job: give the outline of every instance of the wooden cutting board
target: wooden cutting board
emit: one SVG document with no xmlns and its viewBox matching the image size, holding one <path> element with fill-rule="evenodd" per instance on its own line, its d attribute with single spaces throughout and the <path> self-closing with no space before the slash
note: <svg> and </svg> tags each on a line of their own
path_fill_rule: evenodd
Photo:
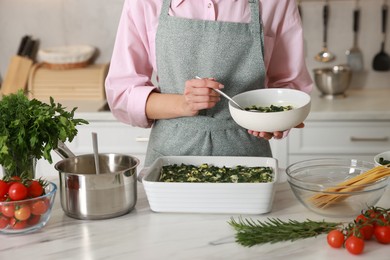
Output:
<svg viewBox="0 0 390 260">
<path fill-rule="evenodd" d="M 52 69 L 43 66 L 39 63 L 34 65 L 30 72 L 28 83 L 28 93 L 30 98 L 34 98 L 45 101 L 52 97 L 56 100 L 105 100 L 105 95 L 104 83 L 108 70 L 108 64 L 93 64 L 86 67 L 60 70 Z"/>
</svg>

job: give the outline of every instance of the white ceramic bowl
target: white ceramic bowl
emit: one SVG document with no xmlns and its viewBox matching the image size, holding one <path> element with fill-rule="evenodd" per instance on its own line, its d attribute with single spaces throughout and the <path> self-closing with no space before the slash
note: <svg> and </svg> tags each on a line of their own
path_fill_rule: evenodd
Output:
<svg viewBox="0 0 390 260">
<path fill-rule="evenodd" d="M 383 165 L 379 162 L 381 157 L 382 158 L 385 160 L 390 161 L 390 151 L 387 151 L 380 153 L 375 156 L 374 159 L 375 166 Z"/>
<path fill-rule="evenodd" d="M 63 64 L 80 63 L 88 61 L 93 55 L 95 51 L 95 47 L 88 45 L 71 45 L 69 46 L 61 46 L 44 49 L 40 49 L 38 52 L 38 56 L 41 61 L 51 64 Z"/>
<path fill-rule="evenodd" d="M 236 157 L 192 156 L 167 156 L 158 158 L 150 167 L 143 169 L 140 173 L 150 207 L 152 211 L 157 212 L 205 213 L 238 214 L 259 214 L 266 213 L 271 211 L 275 192 L 275 185 L 278 179 L 278 171 L 277 160 L 273 158 L 259 157 Z M 262 166 L 271 167 L 274 172 L 274 178 L 272 182 L 264 183 L 200 183 L 158 182 L 162 166 L 182 163 L 185 164 L 200 165 L 206 163 L 219 167 L 231 167 L 239 165 L 249 167 Z"/>
<path fill-rule="evenodd" d="M 284 131 L 292 128 L 303 122 L 309 114 L 311 105 L 311 96 L 302 91 L 291 89 L 267 88 L 245 92 L 237 95 L 232 98 L 243 107 L 257 106 L 268 107 L 272 105 L 279 106 L 285 106 L 289 105 L 294 106 L 292 110 L 277 112 L 270 112 L 266 113 L 262 112 L 256 112 L 246 111 L 239 108 L 231 102 L 229 102 L 229 108 L 231 116 L 236 123 L 246 129 L 264 132 Z"/>
</svg>

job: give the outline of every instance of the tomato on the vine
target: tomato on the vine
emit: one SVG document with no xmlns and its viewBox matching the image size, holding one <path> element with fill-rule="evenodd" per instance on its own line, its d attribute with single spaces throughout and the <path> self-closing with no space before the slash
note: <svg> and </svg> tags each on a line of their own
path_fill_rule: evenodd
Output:
<svg viewBox="0 0 390 260">
<path fill-rule="evenodd" d="M 14 214 L 15 218 L 20 221 L 23 221 L 28 219 L 31 215 L 31 210 L 29 206 L 25 204 L 24 205 L 20 205 L 16 207 Z"/>
<path fill-rule="evenodd" d="M 30 227 L 31 226 L 38 224 L 40 220 L 41 216 L 39 215 L 31 215 L 29 219 L 28 218 L 27 223 Z"/>
<path fill-rule="evenodd" d="M 390 226 L 386 225 L 387 226 L 381 226 L 377 225 L 374 230 L 374 235 L 376 239 L 379 243 L 386 244 L 390 244 Z"/>
<path fill-rule="evenodd" d="M 14 229 L 23 229 L 27 227 L 27 221 L 20 221 L 14 218 L 11 218 L 9 223 L 11 228 Z"/>
<path fill-rule="evenodd" d="M 26 199 L 28 194 L 28 190 L 26 186 L 20 182 L 16 182 L 12 184 L 11 184 L 10 188 L 9 186 L 8 194 L 11 200 L 17 201 L 20 200 Z"/>
<path fill-rule="evenodd" d="M 384 219 L 383 212 L 376 208 L 371 208 L 367 210 L 365 214 L 367 217 L 368 218 L 372 221 L 372 225 L 375 227 L 378 223 Z"/>
<path fill-rule="evenodd" d="M 330 246 L 334 248 L 341 248 L 344 243 L 344 234 L 339 230 L 335 229 L 335 230 L 330 231 L 327 236 L 327 241 Z"/>
<path fill-rule="evenodd" d="M 362 253 L 364 249 L 365 244 L 364 240 L 353 235 L 349 237 L 348 237 L 345 242 L 345 248 L 352 254 L 358 255 Z"/>
<path fill-rule="evenodd" d="M 0 215 L 0 229 L 3 229 L 7 227 L 9 223 L 9 218 L 6 217 L 2 215 Z"/>
<path fill-rule="evenodd" d="M 2 180 L 0 180 L 0 198 L 2 198 L 6 196 L 8 192 L 9 187 L 7 182 L 6 182 Z"/>
<path fill-rule="evenodd" d="M 361 214 L 357 216 L 355 220 L 356 224 L 356 226 L 358 229 L 364 240 L 371 240 L 373 236 L 374 232 L 374 228 L 373 224 L 371 224 L 370 220 L 363 214 Z"/>
<path fill-rule="evenodd" d="M 47 212 L 48 208 L 48 207 L 47 203 L 43 200 L 41 200 L 34 202 L 31 206 L 31 213 L 34 215 L 41 215 Z"/>
<path fill-rule="evenodd" d="M 44 190 L 40 182 L 36 180 L 31 180 L 33 181 L 29 182 L 28 189 L 28 195 L 34 198 L 37 197 L 41 196 L 43 194 Z"/>
<path fill-rule="evenodd" d="M 11 203 L 6 203 L 8 204 L 3 205 L 1 209 L 1 212 L 4 216 L 9 217 L 13 217 L 14 215 L 15 209 L 15 205 Z"/>
</svg>

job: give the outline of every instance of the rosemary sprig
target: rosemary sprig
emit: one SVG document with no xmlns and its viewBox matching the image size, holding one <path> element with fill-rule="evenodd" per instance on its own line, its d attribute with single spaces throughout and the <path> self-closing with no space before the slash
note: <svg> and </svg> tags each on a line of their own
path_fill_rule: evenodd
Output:
<svg viewBox="0 0 390 260">
<path fill-rule="evenodd" d="M 327 233 L 343 224 L 331 222 L 307 220 L 303 222 L 293 220 L 283 221 L 277 218 L 268 218 L 268 221 L 261 222 L 260 220 L 244 219 L 241 218 L 237 221 L 232 218 L 230 222 L 228 222 L 236 231 L 236 242 L 244 246 L 249 247 L 256 245 L 256 244 L 273 243 L 285 241 L 292 241 L 316 236 L 323 233 Z"/>
</svg>

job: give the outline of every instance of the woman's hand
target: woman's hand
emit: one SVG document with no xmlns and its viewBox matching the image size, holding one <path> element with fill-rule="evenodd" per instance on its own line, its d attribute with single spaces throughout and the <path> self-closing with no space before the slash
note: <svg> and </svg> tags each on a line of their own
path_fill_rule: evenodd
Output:
<svg viewBox="0 0 390 260">
<path fill-rule="evenodd" d="M 284 133 L 288 134 L 286 132 L 290 130 L 283 131 L 285 132 L 280 131 L 270 132 L 261 132 L 250 130 L 248 130 L 248 133 L 254 136 L 259 138 L 263 138 L 267 140 L 269 140 L 273 138 L 276 139 L 280 139 L 284 137 Z M 298 125 L 293 128 L 302 128 L 304 127 L 304 123 L 303 122 Z"/>
<path fill-rule="evenodd" d="M 183 95 L 184 99 L 183 109 L 187 116 L 194 116 L 198 114 L 200 110 L 209 109 L 215 106 L 218 101 L 220 101 L 220 95 L 211 89 L 222 89 L 223 85 L 211 78 L 204 78 L 202 79 L 193 79 L 185 81 L 185 87 Z"/>
</svg>

